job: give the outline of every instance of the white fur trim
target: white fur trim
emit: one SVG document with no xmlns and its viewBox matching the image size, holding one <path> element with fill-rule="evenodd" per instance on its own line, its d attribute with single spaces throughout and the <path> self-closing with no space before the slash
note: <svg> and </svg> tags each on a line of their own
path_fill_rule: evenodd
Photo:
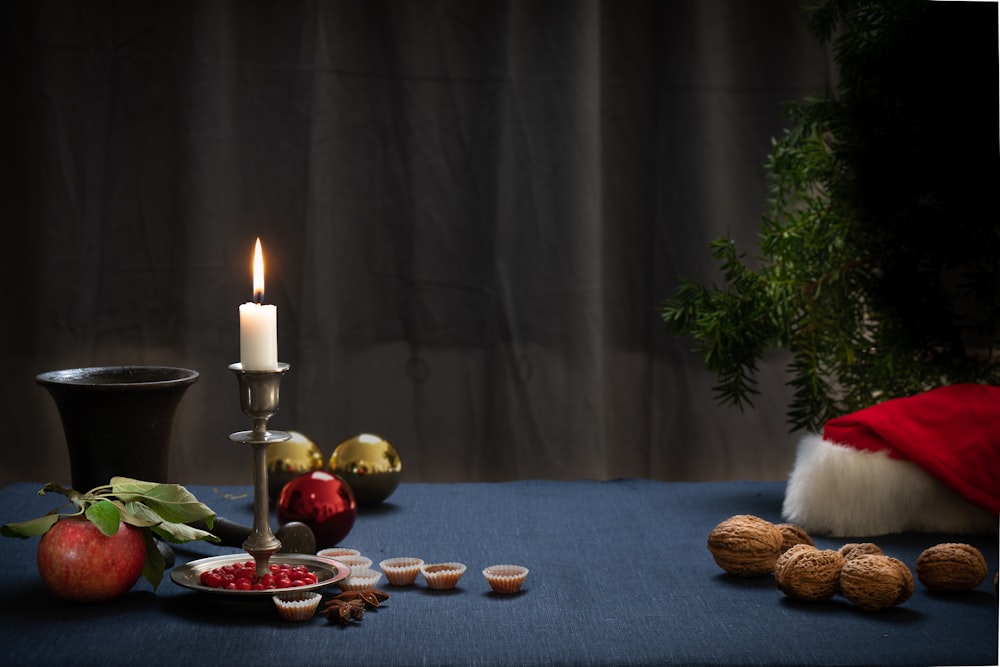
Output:
<svg viewBox="0 0 1000 667">
<path fill-rule="evenodd" d="M 800 440 L 796 460 L 787 486 L 782 513 L 785 520 L 798 525 L 810 533 L 837 537 L 870 536 L 912 531 L 966 534 L 990 534 L 998 532 L 998 520 L 986 510 L 968 502 L 949 487 L 911 461 L 890 458 L 886 452 L 864 451 L 826 441 L 816 434 L 808 434 Z"/>
</svg>

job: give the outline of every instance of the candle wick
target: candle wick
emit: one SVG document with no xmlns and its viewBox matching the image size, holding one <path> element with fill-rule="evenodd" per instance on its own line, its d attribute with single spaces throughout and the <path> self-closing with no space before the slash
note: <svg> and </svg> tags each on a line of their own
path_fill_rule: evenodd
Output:
<svg viewBox="0 0 1000 667">
<path fill-rule="evenodd" d="M 256 304 L 264 304 L 264 296 L 262 291 L 254 293 L 253 302 Z"/>
</svg>

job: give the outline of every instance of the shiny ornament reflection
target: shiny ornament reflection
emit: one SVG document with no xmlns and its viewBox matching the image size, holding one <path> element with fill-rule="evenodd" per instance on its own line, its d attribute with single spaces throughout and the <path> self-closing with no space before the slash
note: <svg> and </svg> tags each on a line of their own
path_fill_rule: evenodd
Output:
<svg viewBox="0 0 1000 667">
<path fill-rule="evenodd" d="M 362 506 L 376 505 L 392 494 L 398 485 L 401 477 L 402 463 L 397 451 L 389 442 L 376 435 L 362 434 L 338 444 L 330 459 L 329 464 L 329 471 L 340 476 L 351 486 L 358 504 Z"/>
<path fill-rule="evenodd" d="M 283 524 L 292 521 L 299 521 L 309 526 L 314 532 L 317 549 L 328 548 L 336 545 L 348 535 L 354 524 L 357 512 L 356 500 L 348 483 L 336 475 L 323 471 L 313 471 L 301 475 L 293 479 L 282 488 L 277 501 L 277 513 L 279 521 Z"/>
<path fill-rule="evenodd" d="M 268 487 L 269 495 L 272 500 L 277 498 L 281 490 L 288 482 L 304 473 L 325 469 L 325 458 L 319 447 L 308 437 L 298 431 L 289 431 L 291 438 L 285 442 L 272 443 L 267 450 L 266 464 L 268 473 Z"/>
</svg>

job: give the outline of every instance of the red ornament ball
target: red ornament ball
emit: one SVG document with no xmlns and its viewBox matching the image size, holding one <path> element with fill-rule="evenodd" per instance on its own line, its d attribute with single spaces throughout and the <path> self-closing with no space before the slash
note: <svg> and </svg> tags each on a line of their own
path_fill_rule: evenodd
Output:
<svg viewBox="0 0 1000 667">
<path fill-rule="evenodd" d="M 317 548 L 328 548 L 336 545 L 347 536 L 353 526 L 357 512 L 356 501 L 353 492 L 347 482 L 338 476 L 324 471 L 313 471 L 295 477 L 282 488 L 277 501 L 277 513 L 279 522 L 283 524 L 293 521 L 304 523 L 311 528 L 315 536 Z"/>
</svg>

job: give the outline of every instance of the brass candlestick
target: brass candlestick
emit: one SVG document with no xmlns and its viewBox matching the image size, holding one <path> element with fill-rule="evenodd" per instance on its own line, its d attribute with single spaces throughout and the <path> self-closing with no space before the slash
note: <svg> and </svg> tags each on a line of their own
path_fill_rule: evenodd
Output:
<svg viewBox="0 0 1000 667">
<path fill-rule="evenodd" d="M 270 444 L 290 440 L 291 434 L 281 431 L 269 431 L 267 427 L 268 419 L 277 412 L 279 404 L 279 390 L 281 377 L 289 368 L 288 363 L 279 363 L 276 370 L 245 370 L 241 363 L 234 363 L 228 367 L 236 376 L 239 383 L 241 408 L 254 422 L 251 430 L 232 433 L 228 438 L 233 442 L 250 444 L 252 448 L 254 483 L 254 515 L 252 532 L 244 542 L 242 547 L 255 559 L 257 576 L 262 577 L 267 573 L 271 556 L 280 549 L 281 543 L 273 534 L 270 527 L 267 473 L 267 448 Z"/>
</svg>

